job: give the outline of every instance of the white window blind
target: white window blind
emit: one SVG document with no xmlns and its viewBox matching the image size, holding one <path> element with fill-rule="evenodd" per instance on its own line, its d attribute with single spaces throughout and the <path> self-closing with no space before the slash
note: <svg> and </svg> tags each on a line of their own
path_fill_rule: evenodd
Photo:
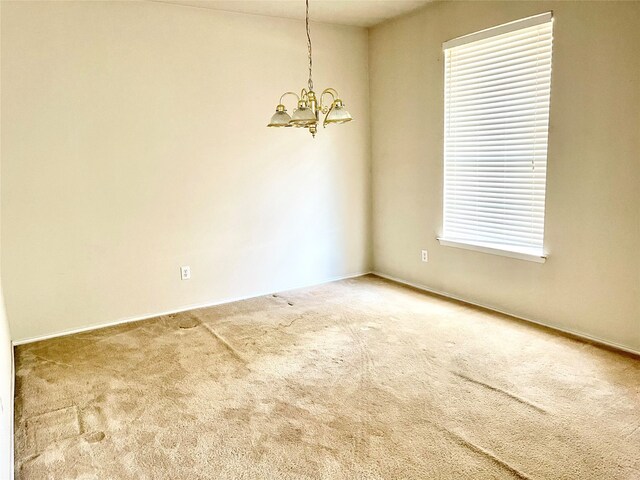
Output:
<svg viewBox="0 0 640 480">
<path fill-rule="evenodd" d="M 543 257 L 544 214 L 552 48 L 552 15 L 547 13 L 458 38 L 444 44 L 445 70 L 444 221 L 442 240 L 447 241 Z"/>
</svg>

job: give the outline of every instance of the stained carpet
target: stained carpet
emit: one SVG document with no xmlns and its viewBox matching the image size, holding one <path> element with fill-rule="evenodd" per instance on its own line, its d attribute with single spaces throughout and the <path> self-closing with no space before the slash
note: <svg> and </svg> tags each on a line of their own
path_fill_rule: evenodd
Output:
<svg viewBox="0 0 640 480">
<path fill-rule="evenodd" d="M 16 350 L 16 474 L 19 479 L 621 479 L 640 479 L 640 361 L 503 316 L 400 286 L 373 276 L 369 276 L 20 346 Z"/>
</svg>

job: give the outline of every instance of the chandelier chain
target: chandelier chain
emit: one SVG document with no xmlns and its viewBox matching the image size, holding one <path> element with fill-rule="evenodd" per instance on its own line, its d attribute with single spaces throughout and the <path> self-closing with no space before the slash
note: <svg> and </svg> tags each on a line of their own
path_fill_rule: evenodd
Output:
<svg viewBox="0 0 640 480">
<path fill-rule="evenodd" d="M 310 91 L 313 91 L 312 68 L 312 49 L 310 33 L 309 18 L 309 0 L 306 0 L 306 31 L 308 43 L 309 72 L 308 86 Z"/>
</svg>

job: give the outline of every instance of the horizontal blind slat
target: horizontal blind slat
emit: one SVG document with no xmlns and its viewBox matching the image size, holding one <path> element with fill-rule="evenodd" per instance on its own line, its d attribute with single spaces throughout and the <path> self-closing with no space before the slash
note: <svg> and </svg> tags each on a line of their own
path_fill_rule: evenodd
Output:
<svg viewBox="0 0 640 480">
<path fill-rule="evenodd" d="M 463 121 L 472 118 L 481 119 L 493 114 L 512 112 L 522 115 L 529 115 L 532 120 L 539 114 L 548 114 L 548 109 L 544 102 L 549 102 L 549 94 L 547 93 L 537 102 L 535 103 L 522 99 L 492 103 L 486 102 L 479 102 L 476 104 L 455 106 L 457 105 L 451 105 L 447 113 L 450 120 L 455 125 L 458 119 Z"/>
<path fill-rule="evenodd" d="M 515 74 L 530 73 L 535 73 L 543 77 L 545 71 L 545 67 L 551 66 L 551 56 L 547 58 L 541 59 L 534 57 L 522 59 L 518 62 L 507 63 L 499 68 L 493 69 L 489 66 L 464 69 L 457 69 L 461 71 L 450 69 L 445 76 L 454 87 L 459 82 L 470 79 L 473 79 L 478 82 L 491 80 Z"/>
<path fill-rule="evenodd" d="M 451 103 L 452 106 L 470 105 L 473 100 L 473 104 L 480 104 L 489 99 L 492 101 L 485 103 L 496 103 L 510 99 L 527 98 L 529 101 L 524 104 L 536 105 L 543 102 L 542 94 L 551 95 L 551 89 L 550 82 L 546 80 L 536 83 L 520 87 L 509 86 L 484 92 L 470 91 L 465 94 L 460 94 L 456 95 L 456 101 Z M 535 102 L 531 101 L 532 92 L 536 98 Z"/>
<path fill-rule="evenodd" d="M 543 27 L 530 27 L 506 34 L 502 35 L 498 35 L 481 40 L 450 48 L 445 50 L 453 54 L 465 52 L 474 53 L 478 51 L 489 51 L 494 48 L 498 48 L 506 44 L 514 44 L 522 41 L 526 42 L 531 40 L 531 38 L 538 37 L 542 35 L 551 34 L 551 21 Z"/>
<path fill-rule="evenodd" d="M 477 78 L 474 77 L 464 80 L 457 78 L 452 82 L 450 72 L 445 72 L 445 81 L 448 82 L 447 89 L 452 92 L 459 91 L 465 89 L 480 89 L 511 82 L 520 82 L 528 80 L 539 80 L 544 73 L 534 69 L 531 69 L 513 72 L 508 72 L 504 74 L 485 77 L 480 85 Z"/>
<path fill-rule="evenodd" d="M 473 228 L 475 232 L 481 232 L 486 235 L 503 236 L 507 236 L 513 239 L 517 238 L 524 242 L 531 242 L 539 235 L 535 232 L 542 228 L 542 225 L 515 225 L 498 222 L 492 222 L 486 219 L 479 219 L 475 221 L 472 218 L 467 221 L 456 220 L 452 228 L 456 227 L 461 230 L 468 228 Z"/>
<path fill-rule="evenodd" d="M 540 202 L 534 202 L 524 197 L 518 201 L 514 201 L 514 199 L 489 199 L 481 204 L 474 204 L 473 199 L 457 198 L 448 197 L 447 201 L 447 205 L 444 210 L 451 209 L 456 209 L 456 211 L 465 211 L 474 209 L 480 211 L 494 212 L 503 211 L 507 207 L 512 208 L 516 211 L 538 212 L 539 210 L 543 215 L 544 209 L 544 205 Z M 494 200 L 490 202 L 489 200 Z"/>
<path fill-rule="evenodd" d="M 445 113 L 452 121 L 466 121 L 470 111 L 479 110 L 483 116 L 488 116 L 493 115 L 492 109 L 502 108 L 508 106 L 520 106 L 522 109 L 516 110 L 522 118 L 528 115 L 543 115 L 548 113 L 548 105 L 550 94 L 550 89 L 547 85 L 545 88 L 537 87 L 528 87 L 514 91 L 495 91 L 490 94 L 476 95 L 465 95 L 465 98 L 457 100 L 449 100 L 448 109 Z M 510 124 L 513 120 L 511 116 L 508 119 Z M 536 96 L 535 100 L 530 97 Z"/>
<path fill-rule="evenodd" d="M 524 28 L 515 32 L 497 35 L 473 42 L 469 42 L 465 44 L 453 46 L 444 50 L 452 54 L 457 54 L 467 52 L 472 53 L 485 51 L 500 47 L 505 44 L 512 44 L 527 40 L 531 41 L 532 38 L 539 38 L 541 35 L 552 34 L 551 27 L 551 21 L 548 28 L 541 27 L 537 29 L 533 25 L 530 30 Z"/>
<path fill-rule="evenodd" d="M 457 62 L 470 62 L 479 61 L 496 56 L 502 55 L 506 52 L 530 52 L 533 48 L 534 42 L 546 44 L 552 42 L 552 37 L 550 32 L 538 33 L 534 35 L 526 35 L 518 39 L 512 39 L 508 42 L 498 43 L 491 47 L 487 47 L 480 49 L 473 50 L 469 49 L 467 50 L 455 48 L 447 50 L 453 65 Z"/>
<path fill-rule="evenodd" d="M 483 126 L 500 124 L 507 128 L 511 122 L 522 124 L 526 122 L 532 122 L 532 115 L 528 113 L 519 114 L 517 111 L 513 112 L 495 112 L 491 114 L 484 114 L 473 116 L 466 118 L 458 118 L 455 122 L 455 128 L 461 129 L 467 127 L 475 127 L 479 128 Z M 534 115 L 535 121 L 548 121 L 548 111 L 543 113 Z M 445 114 L 445 120 L 451 116 L 446 113 Z M 447 123 L 447 129 L 451 128 Z"/>
<path fill-rule="evenodd" d="M 547 78 L 530 78 L 515 84 L 508 84 L 503 80 L 502 82 L 486 86 L 478 86 L 477 83 L 473 89 L 466 86 L 457 90 L 452 87 L 452 91 L 455 95 L 456 103 L 460 103 L 470 98 L 476 99 L 498 97 L 502 94 L 504 96 L 512 96 L 516 94 L 523 93 L 539 92 L 544 88 L 550 90 L 550 80 Z"/>
<path fill-rule="evenodd" d="M 471 76 L 482 78 L 488 78 L 506 72 L 530 70 L 538 72 L 542 75 L 544 74 L 544 66 L 551 63 L 551 52 L 545 52 L 543 53 L 533 53 L 526 55 L 520 55 L 513 57 L 506 56 L 501 58 L 496 58 L 495 61 L 462 63 L 456 66 L 452 65 L 447 73 L 455 86 L 456 79 L 465 78 Z"/>
</svg>

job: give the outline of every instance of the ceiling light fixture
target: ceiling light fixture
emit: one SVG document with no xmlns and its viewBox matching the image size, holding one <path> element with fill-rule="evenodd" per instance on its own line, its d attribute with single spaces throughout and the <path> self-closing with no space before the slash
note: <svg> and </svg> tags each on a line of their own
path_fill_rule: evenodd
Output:
<svg viewBox="0 0 640 480">
<path fill-rule="evenodd" d="M 332 124 L 345 123 L 353 119 L 345 107 L 336 90 L 332 88 L 327 88 L 323 91 L 318 99 L 313 89 L 312 72 L 312 51 L 309 22 L 309 0 L 306 0 L 306 29 L 308 48 L 309 70 L 308 89 L 303 88 L 300 95 L 293 92 L 286 92 L 281 97 L 275 113 L 267 127 L 292 127 L 307 128 L 314 138 L 315 136 L 320 114 L 324 114 L 323 127 Z M 288 113 L 283 103 L 283 98 L 288 95 L 294 95 L 297 99 L 297 107 L 291 117 Z M 330 95 L 332 99 L 330 105 L 323 104 L 325 95 Z"/>
</svg>

